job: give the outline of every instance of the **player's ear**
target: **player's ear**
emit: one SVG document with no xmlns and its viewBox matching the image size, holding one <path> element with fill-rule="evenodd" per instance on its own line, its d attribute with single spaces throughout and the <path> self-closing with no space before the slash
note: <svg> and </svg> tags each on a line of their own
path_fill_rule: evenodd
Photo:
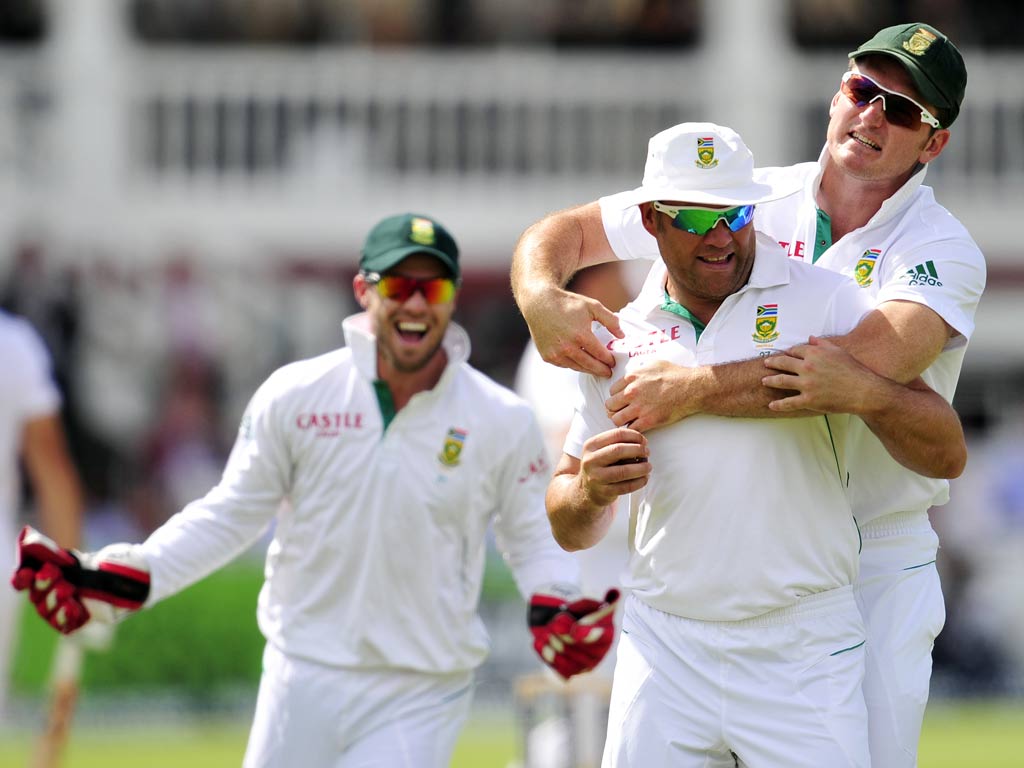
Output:
<svg viewBox="0 0 1024 768">
<path fill-rule="evenodd" d="M 657 213 L 650 202 L 639 203 L 641 215 L 641 220 L 646 231 L 653 236 L 657 237 L 657 228 L 655 220 Z"/>
<path fill-rule="evenodd" d="M 932 132 L 921 151 L 918 161 L 924 164 L 935 160 L 948 144 L 951 134 L 948 129 L 938 129 Z"/>
<path fill-rule="evenodd" d="M 353 289 L 356 300 L 363 309 L 367 309 L 369 305 L 369 300 L 368 293 L 371 287 L 366 280 L 364 275 L 360 272 L 353 277 Z"/>
</svg>

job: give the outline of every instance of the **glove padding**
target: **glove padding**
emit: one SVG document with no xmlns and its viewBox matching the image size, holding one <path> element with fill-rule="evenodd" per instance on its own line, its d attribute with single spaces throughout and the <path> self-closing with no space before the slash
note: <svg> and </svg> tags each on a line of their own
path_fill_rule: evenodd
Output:
<svg viewBox="0 0 1024 768">
<path fill-rule="evenodd" d="M 29 598 L 42 618 L 63 634 L 71 634 L 92 618 L 105 623 L 115 622 L 132 612 L 141 608 L 149 594 L 150 578 L 148 565 L 132 544 L 113 544 L 94 553 L 85 553 L 63 548 L 33 528 L 26 526 L 19 535 L 18 544 L 19 563 L 11 582 L 16 591 L 27 590 Z"/>
<path fill-rule="evenodd" d="M 588 598 L 569 600 L 555 594 L 535 593 L 531 598 L 528 616 L 528 622 L 534 638 L 534 647 L 541 659 L 564 679 L 593 669 L 606 655 L 614 639 L 614 610 L 621 593 L 615 589 L 608 589 L 603 602 Z"/>
</svg>

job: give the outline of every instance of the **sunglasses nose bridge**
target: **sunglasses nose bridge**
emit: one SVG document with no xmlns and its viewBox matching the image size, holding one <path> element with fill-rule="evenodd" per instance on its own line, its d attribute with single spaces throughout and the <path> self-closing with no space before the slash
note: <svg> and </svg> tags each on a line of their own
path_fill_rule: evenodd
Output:
<svg viewBox="0 0 1024 768">
<path fill-rule="evenodd" d="M 863 107 L 863 113 L 868 114 L 872 114 L 872 108 L 877 107 L 873 112 L 880 121 L 885 121 L 888 109 L 888 105 L 886 99 L 886 94 L 883 92 L 879 92 L 865 103 Z"/>
<path fill-rule="evenodd" d="M 425 287 L 421 284 L 416 284 L 408 290 L 408 294 L 404 298 L 400 298 L 400 302 L 405 306 L 411 305 L 416 308 L 418 305 L 429 306 L 429 302 L 426 293 Z"/>
<path fill-rule="evenodd" d="M 717 218 L 712 226 L 704 233 L 703 237 L 719 240 L 726 240 L 730 239 L 733 233 L 728 221 L 723 214 Z"/>
</svg>

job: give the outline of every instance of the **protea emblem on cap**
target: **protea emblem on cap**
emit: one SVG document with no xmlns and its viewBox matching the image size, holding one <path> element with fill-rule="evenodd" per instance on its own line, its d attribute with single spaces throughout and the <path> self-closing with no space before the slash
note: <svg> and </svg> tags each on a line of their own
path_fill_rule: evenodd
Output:
<svg viewBox="0 0 1024 768">
<path fill-rule="evenodd" d="M 414 218 L 411 223 L 410 240 L 421 245 L 433 245 L 437 242 L 433 223 L 429 220 L 421 218 Z"/>
<path fill-rule="evenodd" d="M 714 137 L 699 137 L 696 139 L 697 147 L 697 154 L 698 158 L 695 162 L 696 167 L 708 169 L 718 165 L 718 161 L 715 157 Z"/>
<path fill-rule="evenodd" d="M 910 53 L 916 56 L 920 56 L 924 55 L 932 43 L 938 40 L 936 36 L 924 28 L 920 28 L 907 40 L 902 43 L 902 47 Z"/>
<path fill-rule="evenodd" d="M 776 331 L 778 318 L 778 303 L 758 305 L 755 320 L 755 332 L 752 337 L 756 344 L 769 344 L 779 338 L 780 334 Z"/>
<path fill-rule="evenodd" d="M 467 435 L 466 431 L 454 427 L 449 429 L 441 453 L 438 454 L 438 458 L 442 465 L 449 467 L 453 467 L 458 465 L 462 448 Z"/>
<path fill-rule="evenodd" d="M 877 260 L 881 252 L 880 249 L 868 249 L 862 255 L 855 267 L 854 272 L 855 279 L 859 286 L 865 287 L 871 284 L 873 280 L 871 276 Z"/>
</svg>

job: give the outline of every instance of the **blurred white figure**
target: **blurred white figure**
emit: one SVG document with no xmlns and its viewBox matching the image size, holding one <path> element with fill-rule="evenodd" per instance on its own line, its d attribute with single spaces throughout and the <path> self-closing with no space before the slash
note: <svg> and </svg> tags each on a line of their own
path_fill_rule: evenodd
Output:
<svg viewBox="0 0 1024 768">
<path fill-rule="evenodd" d="M 27 321 L 0 310 L 0 573 L 11 574 L 15 565 L 17 513 L 21 491 L 19 461 L 23 462 L 32 490 L 42 529 L 63 546 L 78 547 L 81 525 L 82 493 L 79 480 L 67 450 L 64 432 L 60 418 L 61 396 L 52 376 L 50 357 L 40 336 Z M 13 590 L 5 585 L 0 591 L 0 713 L 6 705 L 10 660 L 13 653 L 19 603 Z"/>
<path fill-rule="evenodd" d="M 565 683 L 551 675 L 552 691 L 562 694 L 555 697 L 561 705 L 557 715 L 539 720 L 527 733 L 528 768 L 574 768 L 599 765 L 606 731 L 608 698 L 594 681 L 576 680 Z M 578 372 L 546 363 L 531 340 L 524 351 L 517 370 L 514 390 L 533 407 L 543 434 L 552 471 L 562 453 L 564 440 L 579 396 Z M 610 587 L 620 587 L 628 558 L 628 514 L 617 514 L 607 535 L 594 547 L 573 553 L 579 565 L 581 588 L 585 594 L 601 594 Z M 644 274 L 631 274 L 632 263 L 612 262 L 583 269 L 574 276 L 567 287 L 574 292 L 599 300 L 614 311 L 620 309 L 639 288 Z M 615 645 L 592 674 L 605 682 L 609 694 L 615 661 Z M 621 606 L 616 613 L 615 626 L 620 627 Z"/>
</svg>

